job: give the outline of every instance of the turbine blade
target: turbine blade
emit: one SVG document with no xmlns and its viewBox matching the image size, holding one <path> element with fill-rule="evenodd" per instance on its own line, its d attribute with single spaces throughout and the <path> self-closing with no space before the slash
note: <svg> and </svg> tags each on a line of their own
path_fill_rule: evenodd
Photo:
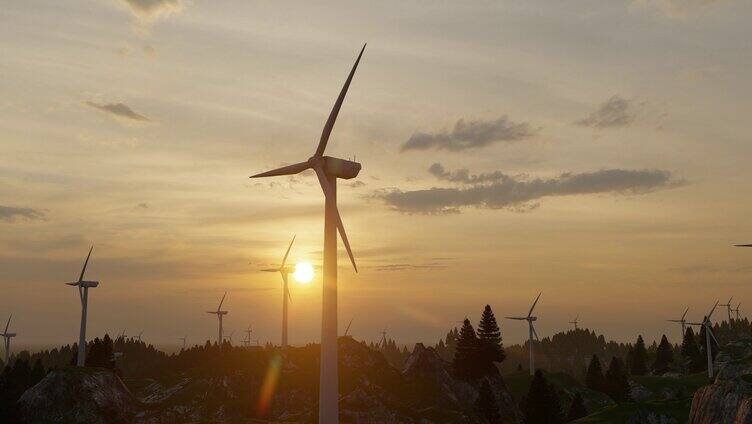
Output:
<svg viewBox="0 0 752 424">
<path fill-rule="evenodd" d="M 528 312 L 528 317 L 530 317 L 533 311 L 533 310 L 537 303 L 542 293 L 542 291 L 536 298 L 533 304 L 530 309 L 529 314 Z"/>
<path fill-rule="evenodd" d="M 530 325 L 533 334 L 536 340 L 540 341 L 540 340 L 534 327 L 531 322 Z"/>
<path fill-rule="evenodd" d="M 357 268 L 343 224 L 336 203 L 334 206 L 334 212 L 337 227 L 351 262 L 356 273 L 358 272 Z M 321 186 L 326 198 L 329 199 L 333 194 L 332 189 L 321 165 L 319 163 L 314 169 L 318 177 Z"/>
<path fill-rule="evenodd" d="M 259 271 L 264 272 L 279 272 L 279 269 L 262 269 Z"/>
<path fill-rule="evenodd" d="M 12 313 L 9 317 L 9 318 L 6 325 L 4 333 L 7 333 L 8 332 L 9 324 L 11 320 L 12 316 Z"/>
<path fill-rule="evenodd" d="M 719 303 L 719 301 L 716 301 L 715 305 L 713 307 L 710 312 L 707 316 L 707 320 L 709 321 L 714 311 L 718 305 Z"/>
<path fill-rule="evenodd" d="M 681 320 L 685 320 L 684 319 L 688 311 L 689 307 L 688 306 L 685 310 L 685 311 L 682 316 Z"/>
<path fill-rule="evenodd" d="M 752 244 L 735 244 L 737 245 L 733 245 L 736 247 L 752 247 Z"/>
<path fill-rule="evenodd" d="M 325 125 L 323 129 L 319 144 L 315 153 L 314 156 L 321 157 L 323 154 L 327 145 L 329 137 L 331 133 L 341 107 L 360 60 L 366 46 L 365 44 L 358 56 L 336 101 Z"/>
<path fill-rule="evenodd" d="M 218 307 L 217 311 L 218 313 L 221 309 L 221 307 L 225 299 L 227 292 L 225 292 Z"/>
<path fill-rule="evenodd" d="M 297 174 L 311 167 L 307 161 L 299 163 L 282 167 L 276 169 L 253 175 L 249 178 L 256 178 L 273 176 L 288 175 L 292 175 Z"/>
<path fill-rule="evenodd" d="M 346 337 L 348 333 L 351 325 L 354 318 L 355 317 L 352 317 L 347 326 L 344 334 Z"/>
<path fill-rule="evenodd" d="M 528 318 L 526 317 L 504 317 L 505 319 L 520 320 L 525 320 Z"/>
<path fill-rule="evenodd" d="M 296 235 L 295 234 L 283 258 L 283 260 L 280 268 L 284 268 L 287 259 L 292 246 L 295 240 Z"/>
<path fill-rule="evenodd" d="M 720 344 L 716 338 L 714 334 L 710 328 L 710 326 L 706 326 L 706 332 L 708 332 L 708 333 L 715 342 L 716 344 L 720 346 Z"/>
<path fill-rule="evenodd" d="M 79 278 L 79 282 L 83 280 L 84 275 L 89 259 L 93 249 L 93 245 L 92 245 L 86 259 L 84 264 Z"/>
</svg>

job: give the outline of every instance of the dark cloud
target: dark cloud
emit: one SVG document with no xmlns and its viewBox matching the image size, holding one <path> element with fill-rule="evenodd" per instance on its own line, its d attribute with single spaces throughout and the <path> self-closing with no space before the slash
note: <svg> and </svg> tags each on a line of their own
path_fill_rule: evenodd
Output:
<svg viewBox="0 0 752 424">
<path fill-rule="evenodd" d="M 509 120 L 505 115 L 493 121 L 466 121 L 462 119 L 458 120 L 451 132 L 426 133 L 420 132 L 415 133 L 402 146 L 401 151 L 434 149 L 439 150 L 459 151 L 482 147 L 499 142 L 514 142 L 526 139 L 538 132 L 527 123 L 516 123 Z"/>
<path fill-rule="evenodd" d="M 357 188 L 365 186 L 367 184 L 359 180 L 357 180 L 355 181 L 347 184 L 347 185 L 352 188 Z"/>
<path fill-rule="evenodd" d="M 629 126 L 634 121 L 635 117 L 632 111 L 631 102 L 618 96 L 613 96 L 600 105 L 598 109 L 585 118 L 576 122 L 577 125 L 583 126 L 601 128 Z"/>
<path fill-rule="evenodd" d="M 6 206 L 0 205 L 0 221 L 10 222 L 20 218 L 28 220 L 41 220 L 45 218 L 45 214 L 41 211 L 31 208 Z"/>
<path fill-rule="evenodd" d="M 430 166 L 428 171 L 438 179 L 465 184 L 478 184 L 502 181 L 511 177 L 509 177 L 498 170 L 492 173 L 485 173 L 474 175 L 470 175 L 469 170 L 465 169 L 460 169 L 453 172 L 448 171 L 439 163 L 435 163 Z"/>
<path fill-rule="evenodd" d="M 85 102 L 89 106 L 109 114 L 115 117 L 140 122 L 150 122 L 150 119 L 142 115 L 135 112 L 128 106 L 126 104 L 120 103 L 99 104 L 89 101 Z"/>
<path fill-rule="evenodd" d="M 506 209 L 517 212 L 526 212 L 539 206 L 533 202 L 546 197 L 604 193 L 621 194 L 641 194 L 685 184 L 683 180 L 672 179 L 670 172 L 661 170 L 635 170 L 609 169 L 584 173 L 564 173 L 555 178 L 545 179 L 538 178 L 529 180 L 497 173 L 472 176 L 447 172 L 442 167 L 433 165 L 431 172 L 445 180 L 452 180 L 462 183 L 475 180 L 483 183 L 464 188 L 448 187 L 409 191 L 404 191 L 397 189 L 380 191 L 373 194 L 395 210 L 406 213 L 437 214 L 459 213 L 462 208 L 471 207 L 494 209 Z M 484 175 L 496 177 L 480 177 Z"/>
</svg>

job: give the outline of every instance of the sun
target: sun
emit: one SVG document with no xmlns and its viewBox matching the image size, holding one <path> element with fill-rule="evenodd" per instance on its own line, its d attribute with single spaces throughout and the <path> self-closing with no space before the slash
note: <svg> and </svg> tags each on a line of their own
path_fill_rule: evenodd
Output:
<svg viewBox="0 0 752 424">
<path fill-rule="evenodd" d="M 293 274 L 294 279 L 298 282 L 303 284 L 307 284 L 311 282 L 314 276 L 314 269 L 312 265 L 308 262 L 298 262 L 295 266 L 295 270 Z"/>
</svg>

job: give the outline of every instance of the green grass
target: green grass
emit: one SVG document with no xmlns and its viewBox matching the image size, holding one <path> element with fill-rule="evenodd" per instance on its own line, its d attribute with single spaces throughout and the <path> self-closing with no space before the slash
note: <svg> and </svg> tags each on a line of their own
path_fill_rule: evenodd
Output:
<svg viewBox="0 0 752 424">
<path fill-rule="evenodd" d="M 632 416 L 641 411 L 663 415 L 667 415 L 676 419 L 680 423 L 687 422 L 688 417 L 691 404 L 691 397 L 678 400 L 662 401 L 630 402 L 610 406 L 581 419 L 574 421 L 574 423 L 581 424 L 591 424 L 614 423 L 625 422 Z"/>
</svg>

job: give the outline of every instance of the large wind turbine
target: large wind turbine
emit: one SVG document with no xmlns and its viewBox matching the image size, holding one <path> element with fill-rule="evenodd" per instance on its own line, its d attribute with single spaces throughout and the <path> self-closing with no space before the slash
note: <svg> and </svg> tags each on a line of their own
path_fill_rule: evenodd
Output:
<svg viewBox="0 0 752 424">
<path fill-rule="evenodd" d="M 229 313 L 220 309 L 221 308 L 226 296 L 226 292 L 225 292 L 216 311 L 207 311 L 207 313 L 217 315 L 218 321 L 218 345 L 222 346 L 223 340 L 223 316 Z"/>
<path fill-rule="evenodd" d="M 537 320 L 537 317 L 531 315 L 542 293 L 539 293 L 531 307 L 526 317 L 505 317 L 506 319 L 521 320 L 527 321 L 529 326 L 529 368 L 530 375 L 534 375 L 535 371 L 534 363 L 533 346 L 533 338 L 539 339 L 532 323 Z"/>
<path fill-rule="evenodd" d="M 10 350 L 11 338 L 15 337 L 17 334 L 8 332 L 9 326 L 12 316 L 11 314 L 6 324 L 4 332 L 0 334 L 4 339 L 5 354 L 5 358 L 4 365 L 9 367 L 10 354 Z"/>
<path fill-rule="evenodd" d="M 94 246 L 91 246 L 79 277 L 78 281 L 65 283 L 72 286 L 77 286 L 78 288 L 82 309 L 78 347 L 77 366 L 82 367 L 85 365 L 86 349 L 86 330 L 87 318 L 88 296 L 88 289 L 96 287 L 99 285 L 99 281 L 89 281 L 83 280 L 86 268 Z"/>
<path fill-rule="evenodd" d="M 357 268 L 337 206 L 336 197 L 336 184 L 338 178 L 351 179 L 357 176 L 361 169 L 360 163 L 323 155 L 339 112 L 365 48 L 365 44 L 357 58 L 332 109 L 322 132 L 318 146 L 314 154 L 306 161 L 254 175 L 250 178 L 297 174 L 308 169 L 314 169 L 325 197 L 323 297 L 322 302 L 322 321 L 319 399 L 319 423 L 336 424 L 338 420 L 337 299 L 337 233 L 338 231 L 354 268 L 357 273 Z"/>
<path fill-rule="evenodd" d="M 282 327 L 282 348 L 285 349 L 288 345 L 288 301 L 291 301 L 291 297 L 288 284 L 288 275 L 291 270 L 286 265 L 286 261 L 295 239 L 295 235 L 290 243 L 279 268 L 264 269 L 263 272 L 279 272 L 283 281 L 283 288 Z"/>
<path fill-rule="evenodd" d="M 706 338 L 706 347 L 708 367 L 707 368 L 708 372 L 708 376 L 711 380 L 713 376 L 713 362 L 711 344 L 711 338 L 719 345 L 717 340 L 712 331 L 712 324 L 710 320 L 712 314 L 718 305 L 719 303 L 717 300 L 715 304 L 708 315 L 704 318 L 703 322 L 699 323 L 687 323 L 691 325 L 702 326 L 705 328 Z"/>
<path fill-rule="evenodd" d="M 574 325 L 574 330 L 578 330 L 578 320 L 579 316 L 578 314 L 574 320 L 569 322 L 569 323 Z"/>
<path fill-rule="evenodd" d="M 676 319 L 668 320 L 666 321 L 680 323 L 681 325 L 682 338 L 680 339 L 682 340 L 684 339 L 684 335 L 686 331 L 686 325 L 687 323 L 685 319 L 687 313 L 689 308 L 687 307 L 681 317 L 681 319 L 677 320 Z"/>
<path fill-rule="evenodd" d="M 730 325 L 732 318 L 732 307 L 731 300 L 733 299 L 733 295 L 727 302 L 726 304 L 719 304 L 718 306 L 726 307 L 728 315 L 729 323 Z"/>
</svg>

